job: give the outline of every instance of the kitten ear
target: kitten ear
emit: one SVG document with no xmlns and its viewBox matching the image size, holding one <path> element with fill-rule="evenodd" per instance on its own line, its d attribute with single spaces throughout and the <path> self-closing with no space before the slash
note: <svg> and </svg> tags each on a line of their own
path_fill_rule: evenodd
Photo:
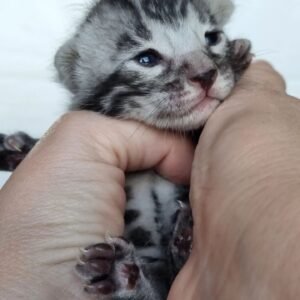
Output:
<svg viewBox="0 0 300 300">
<path fill-rule="evenodd" d="M 212 15 L 215 19 L 218 25 L 223 26 L 228 22 L 234 10 L 234 5 L 232 1 L 230 0 L 205 0 L 209 8 Z"/>
<path fill-rule="evenodd" d="M 64 45 L 60 47 L 56 54 L 54 63 L 58 73 L 58 77 L 59 81 L 65 85 L 70 91 L 74 93 L 78 90 L 78 86 L 76 80 L 76 70 L 75 72 L 77 62 L 79 58 L 78 50 L 77 52 L 76 47 L 75 40 L 74 38 L 67 41 Z"/>
</svg>

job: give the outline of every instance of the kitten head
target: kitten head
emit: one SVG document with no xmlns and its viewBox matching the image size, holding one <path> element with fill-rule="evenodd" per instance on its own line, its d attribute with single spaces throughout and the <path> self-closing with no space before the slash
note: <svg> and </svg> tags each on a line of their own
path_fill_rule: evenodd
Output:
<svg viewBox="0 0 300 300">
<path fill-rule="evenodd" d="M 228 20 L 233 10 L 232 0 L 101 0 L 96 3 L 74 36 L 61 47 L 57 54 L 55 63 L 60 79 L 74 95 L 73 108 L 92 110 L 111 116 L 138 120 L 162 128 L 181 130 L 189 130 L 199 128 L 223 99 L 227 97 L 233 88 L 235 76 L 228 59 L 229 43 L 222 29 Z"/>
</svg>

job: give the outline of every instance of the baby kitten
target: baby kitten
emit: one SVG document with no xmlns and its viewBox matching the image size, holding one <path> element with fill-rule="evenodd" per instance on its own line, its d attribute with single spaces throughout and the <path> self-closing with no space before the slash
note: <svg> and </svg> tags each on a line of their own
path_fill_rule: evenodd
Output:
<svg viewBox="0 0 300 300">
<path fill-rule="evenodd" d="M 236 83 L 251 61 L 250 42 L 246 40 L 229 41 L 223 30 L 233 11 L 232 0 L 102 0 L 95 3 L 76 32 L 57 52 L 55 63 L 59 79 L 73 94 L 71 110 L 91 110 L 111 117 L 136 120 L 163 129 L 182 132 L 189 132 L 200 129 L 218 106 L 230 94 Z M 127 203 L 124 238 L 111 238 L 104 243 L 90 246 L 82 250 L 76 270 L 84 285 L 84 289 L 98 299 L 112 299 L 116 300 L 135 299 L 155 300 L 166 299 L 170 287 L 175 277 L 188 258 L 192 245 L 192 217 L 188 202 L 188 188 L 172 184 L 151 171 L 142 173 L 128 174 L 126 181 Z M 0 168 L 13 170 L 37 141 L 22 132 L 11 136 L 0 135 Z"/>
</svg>

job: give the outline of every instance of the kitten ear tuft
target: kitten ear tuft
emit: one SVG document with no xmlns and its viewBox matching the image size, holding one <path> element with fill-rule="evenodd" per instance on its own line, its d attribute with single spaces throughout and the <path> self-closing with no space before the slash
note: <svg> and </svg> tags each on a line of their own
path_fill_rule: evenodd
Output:
<svg viewBox="0 0 300 300">
<path fill-rule="evenodd" d="M 205 0 L 209 8 L 211 13 L 214 17 L 218 25 L 223 26 L 228 22 L 234 10 L 234 4 L 232 0 Z"/>
<path fill-rule="evenodd" d="M 64 45 L 60 47 L 55 56 L 54 64 L 58 73 L 58 77 L 59 81 L 65 85 L 72 93 L 76 93 L 78 86 L 76 80 L 76 65 L 79 58 L 79 54 L 76 48 L 75 40 L 74 38 L 67 41 Z"/>
</svg>

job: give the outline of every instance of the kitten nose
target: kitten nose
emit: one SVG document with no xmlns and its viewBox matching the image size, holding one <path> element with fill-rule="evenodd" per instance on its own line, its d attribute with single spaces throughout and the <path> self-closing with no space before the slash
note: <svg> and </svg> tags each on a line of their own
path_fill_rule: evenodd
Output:
<svg viewBox="0 0 300 300">
<path fill-rule="evenodd" d="M 197 74 L 197 75 L 190 78 L 191 81 L 194 82 L 200 83 L 201 87 L 206 90 L 209 90 L 214 83 L 217 77 L 217 70 L 215 69 L 211 69 L 207 71 L 206 72 Z"/>
</svg>

